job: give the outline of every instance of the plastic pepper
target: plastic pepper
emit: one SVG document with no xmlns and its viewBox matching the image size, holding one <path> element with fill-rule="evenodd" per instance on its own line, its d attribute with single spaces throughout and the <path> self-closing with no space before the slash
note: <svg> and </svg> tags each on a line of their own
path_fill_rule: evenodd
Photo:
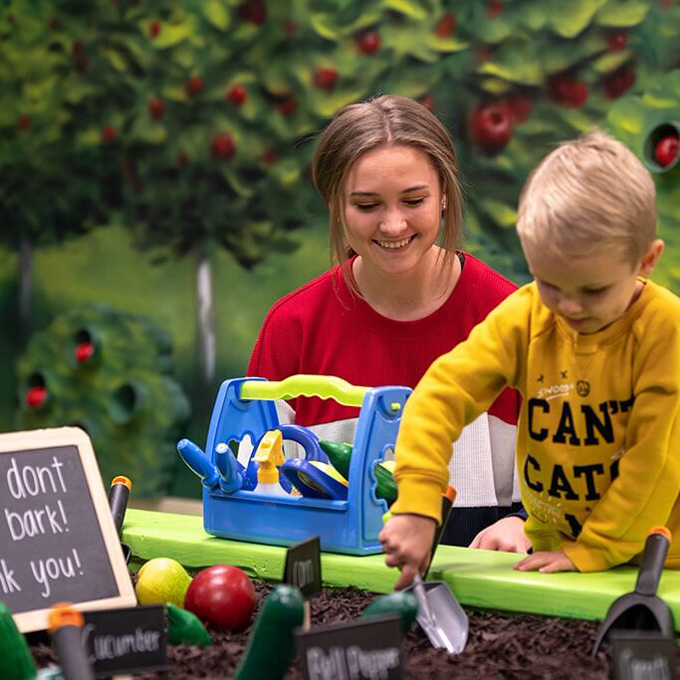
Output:
<svg viewBox="0 0 680 680">
<path fill-rule="evenodd" d="M 60 603 L 53 605 L 48 617 L 49 632 L 59 660 L 64 680 L 94 680 L 94 675 L 87 655 L 84 648 L 82 638 L 82 629 L 84 621 L 82 614 L 74 607 L 68 603 Z"/>
<path fill-rule="evenodd" d="M 349 471 L 353 449 L 352 445 L 344 443 L 338 443 L 326 440 L 320 439 L 319 444 L 321 448 L 326 454 L 330 462 L 345 479 L 349 480 Z M 392 473 L 384 464 L 379 464 L 375 466 L 375 475 L 377 484 L 376 491 L 376 497 L 385 500 L 389 506 L 396 500 L 397 494 L 397 487 Z"/>
<path fill-rule="evenodd" d="M 417 616 L 418 610 L 417 600 L 415 596 L 412 592 L 399 591 L 378 598 L 369 604 L 364 610 L 361 615 L 362 618 L 391 614 L 398 614 L 402 630 L 404 634 L 410 629 Z"/>
<path fill-rule="evenodd" d="M 294 629 L 302 624 L 304 613 L 304 599 L 299 589 L 287 584 L 279 584 L 270 594 L 264 602 L 239 666 L 234 676 L 234 680 L 282 680 L 295 654 L 295 642 Z"/>
<path fill-rule="evenodd" d="M 6 680 L 28 680 L 36 676 L 36 667 L 25 638 L 18 630 L 10 611 L 4 602 L 0 601 L 0 657 L 2 665 L 2 677 Z"/>
<path fill-rule="evenodd" d="M 203 624 L 197 616 L 191 612 L 167 602 L 166 607 L 168 618 L 168 639 L 171 644 L 180 644 L 184 643 L 202 645 L 210 645 L 212 642 L 212 638 Z"/>
</svg>

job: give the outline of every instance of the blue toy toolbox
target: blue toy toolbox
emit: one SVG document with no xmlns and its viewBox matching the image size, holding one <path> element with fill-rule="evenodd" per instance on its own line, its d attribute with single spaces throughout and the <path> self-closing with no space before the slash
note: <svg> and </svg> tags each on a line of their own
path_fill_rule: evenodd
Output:
<svg viewBox="0 0 680 680">
<path fill-rule="evenodd" d="M 205 454 L 189 442 L 198 453 L 190 460 L 178 449 L 189 466 L 202 478 L 204 527 L 209 534 L 224 538 L 286 546 L 295 544 L 314 535 L 319 535 L 322 550 L 357 555 L 373 554 L 382 551 L 378 536 L 388 504 L 375 496 L 376 484 L 374 468 L 394 446 L 405 402 L 411 392 L 410 388 L 393 386 L 376 388 L 356 387 L 337 377 L 296 375 L 279 382 L 270 382 L 260 378 L 241 378 L 224 381 L 220 387 L 211 418 Z M 248 435 L 257 449 L 258 443 L 268 432 L 291 427 L 279 424 L 275 400 L 295 398 L 299 396 L 331 398 L 344 405 L 361 406 L 351 459 L 347 500 L 267 495 L 244 490 L 243 486 L 233 492 L 227 483 L 219 483 L 219 469 L 225 469 L 218 456 L 233 442 L 240 442 Z M 326 460 L 324 453 L 317 460 Z"/>
</svg>

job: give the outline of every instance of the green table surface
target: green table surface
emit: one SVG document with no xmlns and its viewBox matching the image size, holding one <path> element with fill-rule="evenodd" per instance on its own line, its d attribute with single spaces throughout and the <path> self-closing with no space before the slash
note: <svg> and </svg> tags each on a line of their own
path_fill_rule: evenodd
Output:
<svg viewBox="0 0 680 680">
<path fill-rule="evenodd" d="M 637 570 L 630 567 L 620 567 L 607 572 L 542 574 L 535 572 L 517 572 L 511 567 L 521 558 L 514 554 L 441 546 L 436 553 L 428 579 L 446 581 L 461 604 L 484 608 L 586 619 L 602 619 L 613 601 L 619 596 L 634 589 Z M 260 544 L 226 540 L 210 536 L 203 530 L 202 517 L 129 509 L 126 514 L 122 539 L 131 547 L 134 558 L 144 561 L 157 557 L 171 557 L 190 569 L 223 563 L 238 566 L 251 576 L 276 582 L 282 578 L 285 554 L 285 548 Z M 386 566 L 381 554 L 361 557 L 322 552 L 322 577 L 326 586 L 354 586 L 378 593 L 390 592 L 397 578 L 397 571 Z M 676 631 L 680 631 L 680 572 L 666 570 L 662 575 L 658 595 L 668 603 L 674 616 Z"/>
</svg>

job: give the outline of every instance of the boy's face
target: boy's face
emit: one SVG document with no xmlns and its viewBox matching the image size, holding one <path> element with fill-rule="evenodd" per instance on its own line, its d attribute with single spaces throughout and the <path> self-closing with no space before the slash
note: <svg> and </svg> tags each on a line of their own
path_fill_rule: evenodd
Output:
<svg viewBox="0 0 680 680">
<path fill-rule="evenodd" d="M 552 311 L 563 318 L 571 328 L 580 333 L 589 334 L 602 330 L 620 318 L 641 292 L 643 285 L 637 277 L 651 272 L 663 249 L 663 241 L 657 240 L 652 242 L 647 253 L 634 266 L 616 250 L 592 253 L 578 252 L 566 257 L 554 255 L 533 245 L 524 244 L 524 252 L 530 269 L 536 281 L 542 302 Z"/>
</svg>

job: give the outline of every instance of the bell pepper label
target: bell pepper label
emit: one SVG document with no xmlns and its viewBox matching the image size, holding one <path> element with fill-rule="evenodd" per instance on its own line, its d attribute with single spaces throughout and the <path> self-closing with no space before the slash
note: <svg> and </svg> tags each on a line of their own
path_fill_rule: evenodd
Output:
<svg viewBox="0 0 680 680">
<path fill-rule="evenodd" d="M 389 680 L 400 680 L 403 676 L 402 657 L 400 648 L 401 632 L 398 616 L 388 615 L 339 625 L 314 627 L 308 632 L 296 632 L 299 662 L 304 676 L 308 680 Z"/>
<path fill-rule="evenodd" d="M 322 582 L 319 536 L 316 536 L 297 544 L 287 549 L 284 569 L 283 582 L 298 587 L 306 599 L 321 592 Z"/>
</svg>

